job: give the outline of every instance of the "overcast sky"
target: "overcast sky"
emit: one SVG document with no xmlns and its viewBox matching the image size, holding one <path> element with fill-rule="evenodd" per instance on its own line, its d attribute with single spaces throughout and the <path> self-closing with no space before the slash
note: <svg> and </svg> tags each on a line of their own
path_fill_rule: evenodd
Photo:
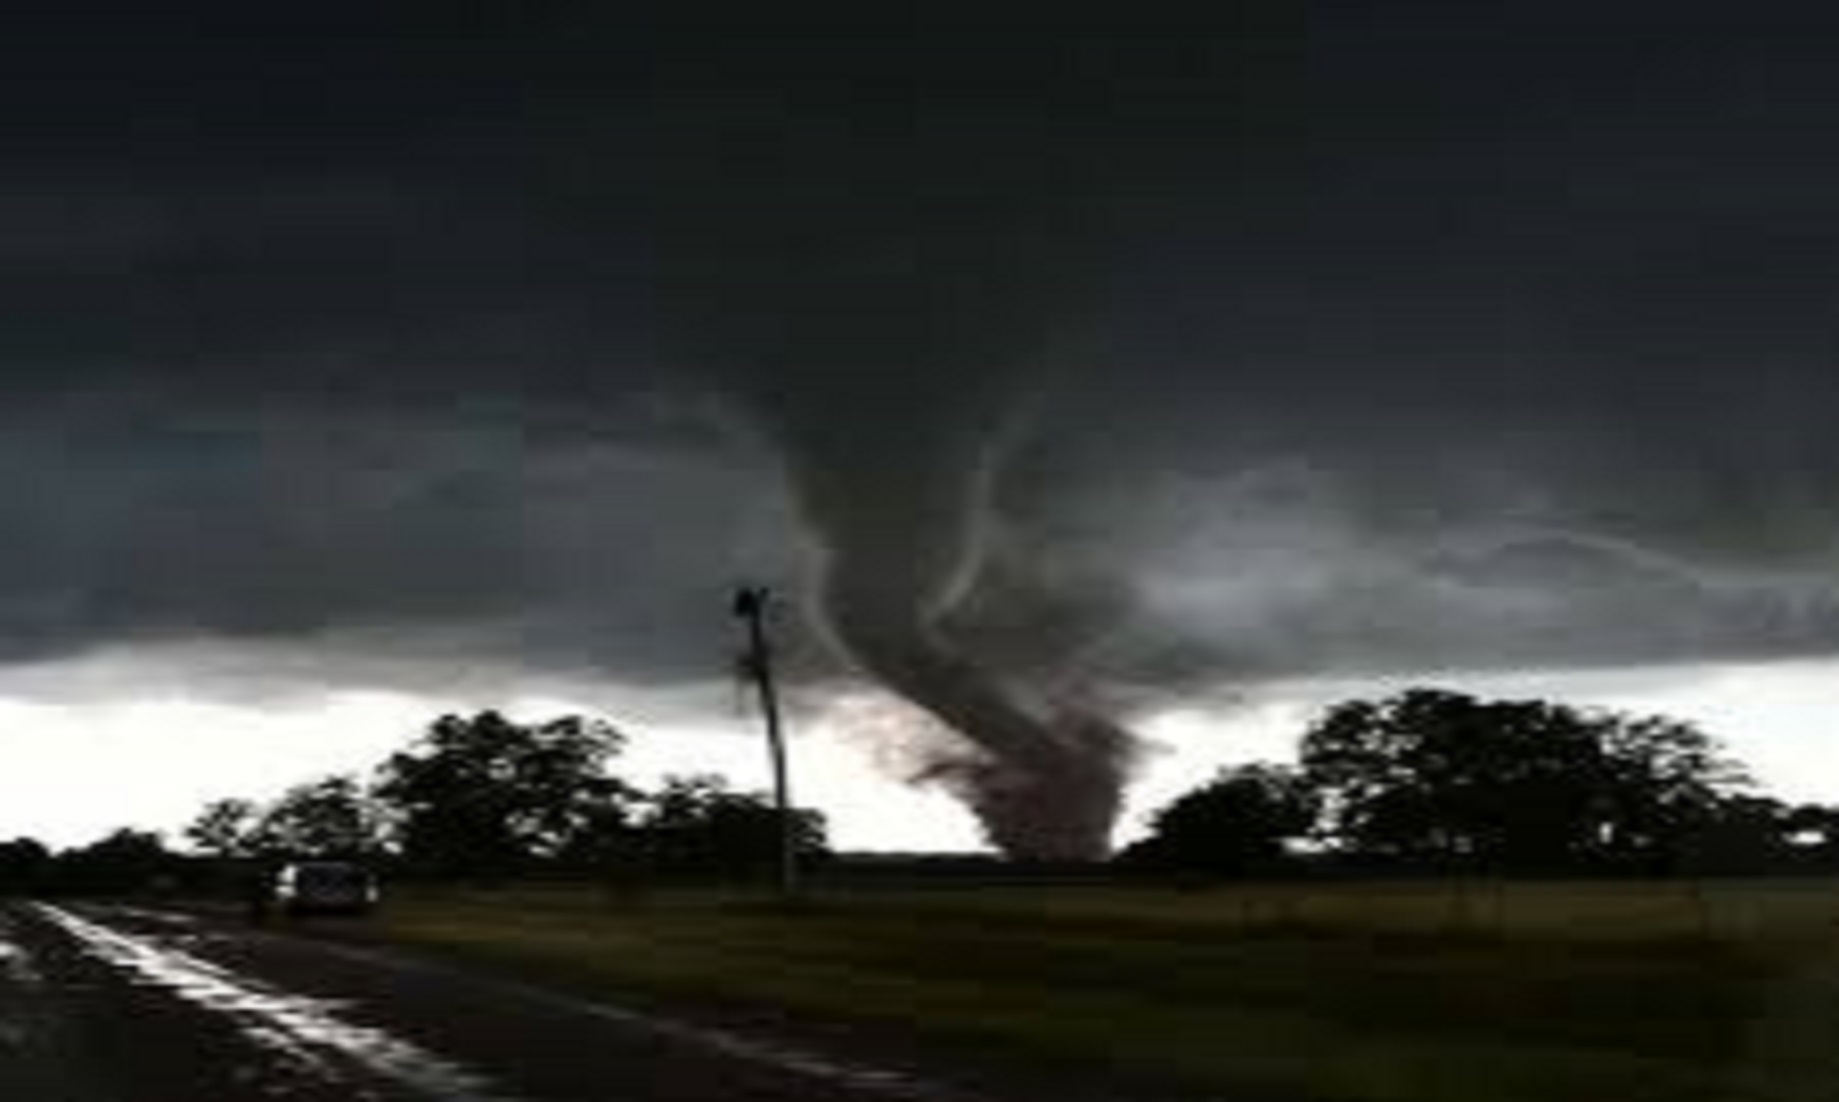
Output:
<svg viewBox="0 0 1839 1102">
<path fill-rule="evenodd" d="M 0 54 L 8 169 L 0 189 L 0 271 L 13 305 L 0 336 L 0 660 L 15 670 L 5 775 L 126 752 L 96 734 L 160 700 L 202 710 L 148 725 L 166 770 L 141 772 L 150 810 L 247 746 L 279 774 L 318 761 L 256 728 L 397 725 L 409 702 L 670 699 L 669 739 L 718 728 L 734 581 L 776 585 L 789 672 L 815 705 L 878 680 L 960 729 L 933 752 L 1009 771 L 961 774 L 986 823 L 1028 834 L 990 793 L 1075 785 L 1092 813 L 1039 836 L 1079 848 L 1132 755 L 1111 720 L 1181 713 L 1193 700 L 1284 679 L 1641 668 L 1679 679 L 1785 660 L 1814 686 L 1839 640 L 1834 274 L 1839 258 L 1839 19 L 1817 4 L 1245 2 L 1172 23 L 1076 4 L 1025 22 L 877 12 L 649 11 L 639 4 L 449 5 L 436 17 L 385 4 L 63 6 L 9 23 Z M 140 804 L 60 779 L 43 831 Z M 1718 675 L 1715 711 L 1781 715 L 1774 691 Z M 836 776 L 873 759 L 837 737 Z M 1827 739 L 1814 717 L 1768 739 Z M 886 807 L 938 807 L 888 789 Z"/>
</svg>

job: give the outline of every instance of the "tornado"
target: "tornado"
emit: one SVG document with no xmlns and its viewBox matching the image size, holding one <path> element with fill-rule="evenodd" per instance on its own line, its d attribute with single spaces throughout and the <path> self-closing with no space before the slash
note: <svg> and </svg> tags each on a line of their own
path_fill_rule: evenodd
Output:
<svg viewBox="0 0 1839 1102">
<path fill-rule="evenodd" d="M 698 328 L 715 381 L 779 456 L 788 487 L 817 551 L 815 617 L 851 665 L 941 721 L 974 749 L 940 748 L 925 775 L 956 793 L 979 818 L 991 843 L 1016 858 L 1053 861 L 1104 857 L 1132 756 L 1130 735 L 1055 684 L 1052 646 L 1012 640 L 1008 656 L 982 653 L 954 635 L 953 621 L 974 595 L 986 609 L 1006 594 L 977 586 L 988 559 L 994 495 L 1028 395 L 1052 384 L 1051 350 L 1039 335 L 1062 328 L 1044 278 L 1015 270 L 991 243 L 941 235 L 891 235 L 812 257 L 769 251 L 777 269 L 748 271 L 733 253 L 719 276 L 733 309 Z M 1029 565 L 1004 562 L 1011 574 Z"/>
<path fill-rule="evenodd" d="M 1136 744 L 1123 727 L 1050 689 L 978 659 L 953 639 L 946 625 L 974 586 L 983 563 L 989 515 L 988 486 L 999 473 L 999 451 L 986 435 L 953 441 L 951 433 L 935 425 L 934 436 L 910 435 L 896 459 L 870 465 L 835 454 L 821 444 L 830 434 L 789 434 L 792 484 L 823 552 L 817 595 L 820 614 L 837 643 L 863 671 L 958 732 L 976 751 L 968 758 L 942 748 L 924 776 L 949 786 L 978 817 L 990 842 L 1012 857 L 1037 861 L 1082 861 L 1105 857 Z"/>
<path fill-rule="evenodd" d="M 1005 655 L 968 644 L 952 614 L 990 610 L 1005 599 L 1000 586 L 976 588 L 989 556 L 993 497 L 1021 407 L 1065 382 L 1067 354 L 1100 319 L 1120 225 L 1141 188 L 1143 210 L 1157 210 L 1171 125 L 1205 120 L 1206 150 L 1231 137 L 1241 95 L 1216 95 L 1213 51 L 1258 56 L 1259 35 L 1229 36 L 1189 58 L 1186 46 L 1145 53 L 1098 20 L 1051 29 L 920 15 L 891 26 L 866 23 L 816 28 L 828 49 L 788 55 L 735 39 L 663 75 L 696 93 L 672 98 L 655 123 L 652 156 L 659 316 L 670 352 L 710 376 L 775 447 L 820 557 L 816 613 L 852 665 L 940 720 L 974 749 L 967 756 L 946 748 L 927 775 L 962 796 L 999 848 L 1016 857 L 1053 860 L 1103 857 L 1132 758 L 1132 736 L 1092 707 L 1047 640 L 1009 640 Z M 1003 561 L 1009 578 L 1030 566 Z"/>
<path fill-rule="evenodd" d="M 1106 855 L 1131 755 L 1129 735 L 1104 718 L 1043 697 L 968 658 L 952 646 L 938 626 L 951 606 L 926 600 L 938 578 L 908 577 L 911 588 L 901 588 L 895 577 L 911 569 L 911 561 L 889 560 L 852 538 L 846 525 L 829 528 L 820 600 L 823 613 L 839 641 L 863 669 L 970 740 L 985 756 L 968 762 L 941 761 L 929 774 L 951 785 L 978 816 L 991 842 L 1011 856 L 1034 860 L 1065 861 L 1096 859 Z M 917 538 L 959 543 L 964 554 L 961 534 L 914 533 Z"/>
</svg>

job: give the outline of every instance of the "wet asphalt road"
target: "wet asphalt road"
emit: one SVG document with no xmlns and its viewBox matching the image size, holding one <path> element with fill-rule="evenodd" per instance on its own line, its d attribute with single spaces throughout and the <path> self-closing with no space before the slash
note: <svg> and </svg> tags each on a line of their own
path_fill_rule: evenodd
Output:
<svg viewBox="0 0 1839 1102">
<path fill-rule="evenodd" d="M 982 1090 L 843 1058 L 736 1029 L 650 1015 L 576 999 L 379 950 L 252 930 L 182 914 L 108 905 L 0 903 L 0 1099 L 39 1102 L 239 1102 L 282 1098 L 299 1102 L 393 1102 L 397 1100 L 659 1102 L 806 1100 L 937 1102 L 992 1099 Z"/>
</svg>

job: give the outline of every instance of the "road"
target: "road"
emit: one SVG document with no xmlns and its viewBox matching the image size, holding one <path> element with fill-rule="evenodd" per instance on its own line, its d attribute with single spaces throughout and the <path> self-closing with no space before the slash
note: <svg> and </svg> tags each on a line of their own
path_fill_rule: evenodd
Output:
<svg viewBox="0 0 1839 1102">
<path fill-rule="evenodd" d="M 250 929 L 179 913 L 110 904 L 0 903 L 0 1099 L 40 1102 L 332 1102 L 452 1099 L 461 1102 L 817 1102 L 997 1102 L 986 1086 L 915 1073 L 900 1060 L 876 1063 L 840 1057 L 763 1033 L 595 1003 L 381 949 Z"/>
</svg>

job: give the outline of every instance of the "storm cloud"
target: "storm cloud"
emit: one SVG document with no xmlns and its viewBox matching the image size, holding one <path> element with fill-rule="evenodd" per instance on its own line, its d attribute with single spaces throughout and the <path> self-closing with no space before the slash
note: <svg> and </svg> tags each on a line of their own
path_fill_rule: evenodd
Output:
<svg viewBox="0 0 1839 1102">
<path fill-rule="evenodd" d="M 1602 665 L 1830 652 L 1839 638 L 1833 290 L 1839 270 L 1839 79 L 1828 17 L 1764 3 L 1735 14 L 1706 5 L 1241 3 L 1187 24 L 1065 9 L 1046 25 L 927 16 L 463 7 L 433 21 L 355 4 L 284 13 L 196 3 L 150 16 L 71 11 L 17 28 L 0 48 L 11 168 L 0 197 L 0 271 L 12 306 L 0 336 L 0 659 L 30 664 L 112 647 L 237 643 L 377 656 L 370 677 L 396 679 L 406 654 L 655 686 L 725 677 L 724 588 L 741 579 L 772 582 L 812 610 L 794 667 L 815 682 L 868 673 L 913 698 L 982 748 L 939 764 L 1016 850 L 1086 853 L 1115 808 L 1097 795 L 1069 823 L 1016 825 L 998 805 L 1069 787 L 1116 792 L 1131 741 L 1106 715 L 1184 688 L 1304 672 L 1469 666 Z"/>
</svg>

